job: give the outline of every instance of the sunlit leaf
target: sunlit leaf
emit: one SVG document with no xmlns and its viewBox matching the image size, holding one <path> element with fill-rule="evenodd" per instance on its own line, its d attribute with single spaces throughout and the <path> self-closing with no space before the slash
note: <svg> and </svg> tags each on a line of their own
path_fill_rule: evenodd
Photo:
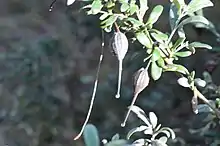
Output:
<svg viewBox="0 0 220 146">
<path fill-rule="evenodd" d="M 165 34 L 161 32 L 157 31 L 157 33 L 154 32 L 152 34 L 151 32 L 151 36 L 158 42 L 162 43 L 168 39 L 168 35 Z"/>
<path fill-rule="evenodd" d="M 186 38 L 185 37 L 183 38 L 179 37 L 181 38 L 178 38 L 178 39 L 174 44 L 172 48 L 172 50 L 176 50 L 179 46 L 183 44 Z"/>
<path fill-rule="evenodd" d="M 178 84 L 182 86 L 187 88 L 191 86 L 190 85 L 187 78 L 186 77 L 182 77 L 177 80 Z"/>
<path fill-rule="evenodd" d="M 159 67 L 164 68 L 165 66 L 165 62 L 163 58 L 159 58 L 157 61 Z"/>
<path fill-rule="evenodd" d="M 145 14 L 148 9 L 148 0 L 139 0 L 140 3 L 140 7 L 138 15 L 137 15 L 139 20 L 143 21 L 143 18 Z"/>
<path fill-rule="evenodd" d="M 193 13 L 203 8 L 213 6 L 213 3 L 209 0 L 191 0 L 187 7 L 187 13 Z"/>
<path fill-rule="evenodd" d="M 153 62 L 159 60 L 157 59 L 161 58 L 160 52 L 158 48 L 156 47 L 153 51 L 151 59 Z"/>
<path fill-rule="evenodd" d="M 99 18 L 101 20 L 107 19 L 106 18 L 110 15 L 107 13 L 102 14 Z"/>
<path fill-rule="evenodd" d="M 103 7 L 102 2 L 101 0 L 94 0 L 92 4 L 92 9 L 91 7 L 90 13 L 95 15 L 99 13 L 101 11 L 102 7 Z"/>
<path fill-rule="evenodd" d="M 124 4 L 123 2 L 120 8 L 121 13 L 122 12 L 126 12 L 129 8 L 130 7 L 128 3 L 125 2 Z"/>
<path fill-rule="evenodd" d="M 75 1 L 76 0 L 67 0 L 67 6 L 72 5 Z"/>
<path fill-rule="evenodd" d="M 210 24 L 209 23 L 209 22 L 205 17 L 201 16 L 191 16 L 193 17 L 189 17 L 183 20 L 178 26 L 180 28 L 181 28 L 185 25 L 191 23 L 202 23 L 206 25 Z"/>
<path fill-rule="evenodd" d="M 202 48 L 211 49 L 213 48 L 209 45 L 204 43 L 198 42 L 193 42 L 189 44 L 189 46 L 197 48 Z"/>
<path fill-rule="evenodd" d="M 191 55 L 193 53 L 190 51 L 185 51 L 181 52 L 176 52 L 175 55 L 181 57 L 187 57 Z"/>
<path fill-rule="evenodd" d="M 161 77 L 162 73 L 162 68 L 157 65 L 155 61 L 153 61 L 151 65 L 151 74 L 152 78 L 156 81 L 157 80 Z"/>
<path fill-rule="evenodd" d="M 131 22 L 134 27 L 138 27 L 142 25 L 143 25 L 143 23 L 136 19 L 131 17 L 128 18 L 124 20 Z"/>
<path fill-rule="evenodd" d="M 113 25 L 113 23 L 117 20 L 117 16 L 113 15 L 111 16 L 105 20 L 101 22 L 102 28 L 106 28 L 105 27 Z"/>
<path fill-rule="evenodd" d="M 90 124 L 87 124 L 84 130 L 83 135 L 86 146 L 99 146 L 100 144 L 100 142 L 97 129 L 94 125 Z"/>
<path fill-rule="evenodd" d="M 141 32 L 137 32 L 139 33 L 136 33 L 136 37 L 137 39 L 140 43 L 148 48 L 152 48 L 152 42 L 148 33 Z"/>
<path fill-rule="evenodd" d="M 158 119 L 155 113 L 154 112 L 150 112 L 149 114 L 149 118 L 151 123 L 154 129 L 157 125 Z"/>
<path fill-rule="evenodd" d="M 189 74 L 188 70 L 183 66 L 182 65 L 174 64 L 168 64 L 166 70 L 167 71 L 173 71 L 178 72 L 184 74 Z"/>
<path fill-rule="evenodd" d="M 139 8 L 138 7 L 136 4 L 132 4 L 131 6 L 130 4 L 130 15 L 132 15 L 136 12 L 137 12 Z"/>
<path fill-rule="evenodd" d="M 148 120 L 144 111 L 137 106 L 133 105 L 131 108 L 131 112 L 132 110 L 138 117 L 139 118 L 148 126 L 151 126 L 150 122 Z"/>
<path fill-rule="evenodd" d="M 156 21 L 157 23 L 157 21 L 162 13 L 163 11 L 163 6 L 162 5 L 158 5 L 154 7 L 147 21 L 147 23 L 153 25 Z"/>
</svg>

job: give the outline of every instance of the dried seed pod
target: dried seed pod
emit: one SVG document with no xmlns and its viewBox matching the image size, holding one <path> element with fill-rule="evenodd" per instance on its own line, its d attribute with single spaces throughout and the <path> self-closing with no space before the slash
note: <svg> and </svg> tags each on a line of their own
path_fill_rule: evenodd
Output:
<svg viewBox="0 0 220 146">
<path fill-rule="evenodd" d="M 115 32 L 113 37 L 111 41 L 112 41 L 111 44 L 111 48 L 112 48 L 114 53 L 117 57 L 119 61 L 118 72 L 119 72 L 118 75 L 118 87 L 117 92 L 115 97 L 118 98 L 120 97 L 120 88 L 121 84 L 122 68 L 122 63 L 125 56 L 128 50 L 128 40 L 125 34 L 121 32 L 118 30 L 119 31 Z"/>
<path fill-rule="evenodd" d="M 148 72 L 148 68 L 142 68 L 138 70 L 134 75 L 134 96 L 131 104 L 124 120 L 122 124 L 120 125 L 123 127 L 125 126 L 126 122 L 131 111 L 131 109 L 135 102 L 140 92 L 141 92 L 148 86 L 150 78 L 149 77 Z"/>
</svg>

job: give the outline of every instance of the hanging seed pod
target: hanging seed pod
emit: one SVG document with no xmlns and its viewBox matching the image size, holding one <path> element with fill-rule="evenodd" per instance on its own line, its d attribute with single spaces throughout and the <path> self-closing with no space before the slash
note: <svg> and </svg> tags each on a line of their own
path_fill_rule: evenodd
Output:
<svg viewBox="0 0 220 146">
<path fill-rule="evenodd" d="M 123 60 L 128 50 L 128 40 L 125 34 L 119 31 L 119 29 L 117 29 L 117 32 L 115 32 L 113 37 L 111 41 L 111 47 L 114 53 L 117 57 L 119 62 L 118 71 L 119 69 L 118 78 L 118 87 L 117 92 L 115 97 L 118 98 L 120 97 L 120 90 L 121 82 L 122 70 L 122 66 Z"/>
<path fill-rule="evenodd" d="M 120 125 L 123 127 L 125 126 L 126 122 L 131 111 L 131 109 L 135 102 L 140 92 L 141 92 L 148 86 L 150 78 L 149 77 L 148 72 L 148 68 L 142 68 L 138 70 L 134 75 L 134 96 L 131 104 L 124 120 L 122 124 Z"/>
</svg>

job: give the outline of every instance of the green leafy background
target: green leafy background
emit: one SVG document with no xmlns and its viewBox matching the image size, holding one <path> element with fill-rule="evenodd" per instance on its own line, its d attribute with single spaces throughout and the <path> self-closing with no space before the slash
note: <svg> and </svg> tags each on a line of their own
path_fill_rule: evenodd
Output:
<svg viewBox="0 0 220 146">
<path fill-rule="evenodd" d="M 1 0 L 0 3 L 0 78 L 0 123 L 0 145 L 19 146 L 81 146 L 85 145 L 82 139 L 78 141 L 73 141 L 73 137 L 78 133 L 84 121 L 88 107 L 90 99 L 101 47 L 101 32 L 99 26 L 99 19 L 95 16 L 87 16 L 82 12 L 78 12 L 82 5 L 78 2 L 67 8 L 65 1 L 57 1 L 52 12 L 48 11 L 51 1 L 39 0 Z M 144 65 L 143 61 L 145 52 L 139 45 L 135 44 L 130 45 L 128 54 L 125 58 L 121 96 L 120 100 L 115 99 L 114 95 L 117 83 L 117 61 L 116 57 L 112 55 L 108 47 L 109 36 L 107 35 L 105 39 L 106 43 L 104 50 L 104 61 L 101 68 L 100 81 L 98 88 L 97 95 L 90 123 L 92 123 L 97 127 L 101 139 L 105 138 L 109 139 L 116 133 L 120 133 L 121 136 L 125 136 L 129 129 L 139 124 L 138 119 L 132 115 L 126 127 L 121 129 L 120 125 L 125 115 L 127 105 L 129 105 L 132 99 L 132 83 L 131 76 L 140 66 Z M 186 89 L 180 87 L 176 82 L 177 78 L 171 73 L 165 73 L 156 83 L 151 82 L 149 87 L 138 97 L 137 104 L 148 113 L 150 111 L 154 111 L 158 116 L 161 124 L 171 127 L 176 131 L 177 136 L 190 146 L 199 145 L 203 145 L 208 141 L 212 142 L 213 138 L 204 137 L 197 134 L 193 134 L 189 132 L 191 128 L 200 128 L 204 126 L 202 121 L 203 117 L 194 115 L 191 109 L 191 101 L 192 93 Z M 218 60 L 219 42 L 216 42 L 216 37 L 211 33 L 202 29 L 196 29 L 188 25 L 185 29 L 188 39 L 194 41 L 199 41 L 214 45 L 215 53 L 204 50 L 197 51 L 196 55 L 180 61 L 191 70 L 196 70 L 197 76 L 202 78 L 202 72 L 206 69 L 209 62 Z M 162 0 L 153 0 L 148 2 L 150 11 L 157 4 L 164 5 L 164 12 L 154 26 L 164 32 L 169 31 L 169 22 L 168 18 L 169 2 Z M 204 11 L 206 17 L 215 24 L 218 30 L 220 22 L 219 15 L 220 1 L 214 0 L 215 6 Z M 212 73 L 213 79 L 216 84 L 220 84 L 220 68 L 218 64 L 217 67 Z M 217 135 L 217 139 L 220 139 L 218 135 L 214 132 L 210 136 Z M 184 56 L 188 54 L 178 54 Z M 155 75 L 154 79 L 159 78 Z"/>
</svg>

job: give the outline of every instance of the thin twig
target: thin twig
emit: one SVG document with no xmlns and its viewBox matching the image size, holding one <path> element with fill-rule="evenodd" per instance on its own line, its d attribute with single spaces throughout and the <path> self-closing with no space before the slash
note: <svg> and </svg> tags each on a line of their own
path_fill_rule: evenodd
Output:
<svg viewBox="0 0 220 146">
<path fill-rule="evenodd" d="M 102 29 L 102 37 L 101 52 L 100 57 L 97 70 L 96 74 L 96 78 L 94 84 L 92 96 L 90 103 L 89 109 L 86 117 L 86 120 L 85 120 L 80 132 L 74 139 L 75 140 L 79 139 L 83 133 L 84 130 L 86 125 L 87 125 L 89 119 L 92 111 L 92 109 L 94 102 L 95 97 L 98 83 L 99 74 L 101 66 L 102 60 L 103 60 L 104 50 L 104 33 Z"/>
</svg>

